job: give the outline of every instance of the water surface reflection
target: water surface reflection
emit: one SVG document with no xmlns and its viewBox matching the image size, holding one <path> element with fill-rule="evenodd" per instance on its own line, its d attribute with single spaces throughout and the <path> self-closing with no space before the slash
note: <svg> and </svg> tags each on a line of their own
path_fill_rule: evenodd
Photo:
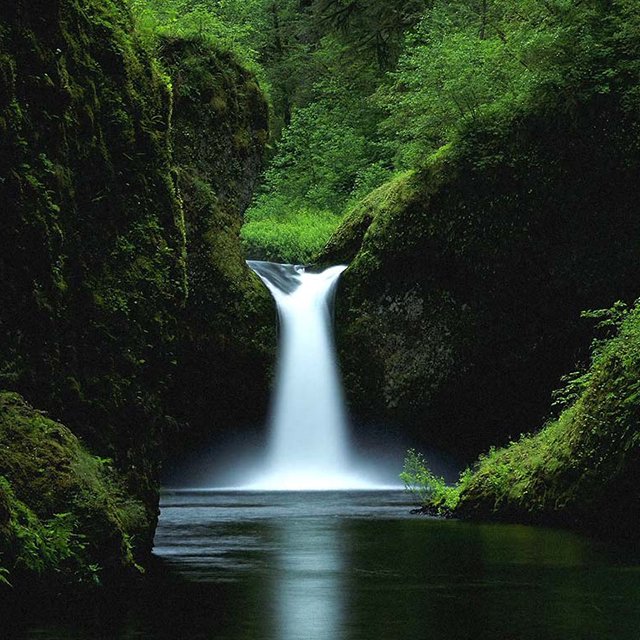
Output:
<svg viewBox="0 0 640 640">
<path fill-rule="evenodd" d="M 563 531 L 518 526 L 470 524 L 411 516 L 406 496 L 398 492 L 289 494 L 288 493 L 165 493 L 156 543 L 161 570 L 133 597 L 74 613 L 73 620 L 30 622 L 8 637 L 87 640 L 96 638 L 158 640 L 637 640 L 640 627 L 640 565 L 624 550 L 607 547 Z"/>
<path fill-rule="evenodd" d="M 342 544 L 344 539 L 340 520 L 334 522 L 330 517 L 328 522 L 322 519 L 283 521 L 278 522 L 275 527 L 276 554 L 272 573 L 271 596 L 275 604 L 276 616 L 273 637 L 282 640 L 298 638 L 312 640 L 343 640 L 345 623 L 344 598 L 346 590 L 345 580 L 347 573 Z"/>
</svg>

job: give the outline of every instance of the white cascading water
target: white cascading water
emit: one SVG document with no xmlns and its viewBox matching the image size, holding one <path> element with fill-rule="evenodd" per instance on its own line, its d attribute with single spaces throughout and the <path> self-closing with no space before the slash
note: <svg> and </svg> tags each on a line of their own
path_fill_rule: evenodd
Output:
<svg viewBox="0 0 640 640">
<path fill-rule="evenodd" d="M 263 490 L 322 490 L 367 488 L 372 485 L 354 473 L 349 448 L 348 425 L 334 349 L 332 331 L 332 306 L 338 280 L 346 266 L 336 266 L 319 273 L 307 272 L 304 267 L 249 260 L 249 265 L 266 284 L 276 301 L 280 322 L 279 359 L 272 411 L 269 448 L 263 470 L 251 484 L 251 488 Z"/>
</svg>

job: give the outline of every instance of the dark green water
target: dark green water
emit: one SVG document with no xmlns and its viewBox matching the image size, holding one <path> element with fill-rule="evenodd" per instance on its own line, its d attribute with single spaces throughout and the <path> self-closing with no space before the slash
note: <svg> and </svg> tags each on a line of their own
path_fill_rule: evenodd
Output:
<svg viewBox="0 0 640 640">
<path fill-rule="evenodd" d="M 640 566 L 629 559 L 628 552 L 601 545 L 567 532 L 520 526 L 469 524 L 408 515 L 408 498 L 399 492 L 290 494 L 185 492 L 164 494 L 161 523 L 155 543 L 162 570 L 126 601 L 91 607 L 66 622 L 42 622 L 25 626 L 16 637 L 26 638 L 232 640 L 489 640 L 637 640 L 640 636 Z"/>
</svg>

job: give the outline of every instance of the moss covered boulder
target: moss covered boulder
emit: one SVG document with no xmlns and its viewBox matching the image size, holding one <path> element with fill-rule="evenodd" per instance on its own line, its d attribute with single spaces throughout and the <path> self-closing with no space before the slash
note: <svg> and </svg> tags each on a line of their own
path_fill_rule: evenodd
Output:
<svg viewBox="0 0 640 640">
<path fill-rule="evenodd" d="M 636 306 L 622 321 L 618 334 L 610 340 L 597 343 L 591 366 L 582 376 L 572 381 L 569 391 L 575 398 L 563 412 L 537 433 L 524 436 L 502 449 L 494 449 L 480 458 L 472 470 L 465 473 L 460 483 L 447 497 L 455 516 L 472 519 L 498 519 L 523 522 L 562 524 L 595 533 L 627 539 L 637 545 L 639 537 L 637 525 L 640 518 L 640 492 L 637 487 L 640 468 L 640 307 Z M 621 319 L 619 310 L 614 320 Z"/>
<path fill-rule="evenodd" d="M 33 409 L 17 394 L 2 392 L 0 400 L 0 565 L 9 571 L 7 579 L 19 586 L 25 578 L 60 586 L 75 584 L 93 585 L 114 580 L 125 573 L 138 571 L 137 561 L 144 555 L 145 545 L 139 545 L 147 536 L 148 522 L 145 504 L 131 497 L 123 477 L 114 468 L 111 460 L 93 456 L 70 430 Z"/>
<path fill-rule="evenodd" d="M 592 326 L 579 318 L 582 309 L 608 307 L 615 299 L 635 300 L 640 279 L 640 219 L 638 214 L 640 153 L 636 140 L 640 125 L 631 92 L 613 86 L 606 95 L 596 91 L 569 108 L 559 97 L 534 101 L 511 114 L 488 114 L 464 126 L 453 142 L 428 160 L 422 170 L 404 175 L 374 192 L 349 216 L 320 259 L 353 262 L 343 277 L 338 312 L 339 340 L 350 402 L 359 416 L 405 424 L 422 442 L 468 455 L 527 429 L 532 421 L 541 421 L 548 411 L 551 390 L 557 386 L 561 375 L 587 356 Z"/>
</svg>

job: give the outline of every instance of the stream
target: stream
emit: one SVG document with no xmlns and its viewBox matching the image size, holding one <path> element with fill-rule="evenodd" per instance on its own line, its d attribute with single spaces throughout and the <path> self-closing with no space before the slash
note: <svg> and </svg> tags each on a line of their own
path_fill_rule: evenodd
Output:
<svg viewBox="0 0 640 640">
<path fill-rule="evenodd" d="M 380 492 L 271 492 L 164 492 L 162 499 L 162 514 L 156 538 L 157 569 L 135 596 L 118 603 L 83 610 L 67 623 L 33 623 L 14 637 L 39 639 L 294 640 L 638 640 L 640 625 L 640 566 L 629 562 L 629 553 L 559 530 L 502 524 L 479 525 L 409 515 L 410 497 L 398 491 Z"/>
</svg>

